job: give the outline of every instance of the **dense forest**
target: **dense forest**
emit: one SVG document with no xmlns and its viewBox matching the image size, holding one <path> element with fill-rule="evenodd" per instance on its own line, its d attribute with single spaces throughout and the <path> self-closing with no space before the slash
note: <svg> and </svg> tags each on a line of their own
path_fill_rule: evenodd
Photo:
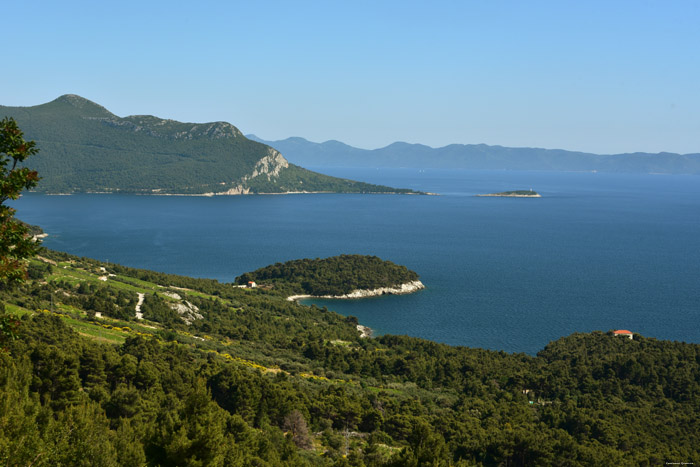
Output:
<svg viewBox="0 0 700 467">
<path fill-rule="evenodd" d="M 258 283 L 271 284 L 292 294 L 305 294 L 317 296 L 329 295 L 334 296 L 339 296 L 347 294 L 355 290 L 370 290 L 387 287 L 394 287 L 418 280 L 419 276 L 416 272 L 408 270 L 405 266 L 397 265 L 389 261 L 385 261 L 375 256 L 351 255 L 342 255 L 323 259 L 306 259 L 294 260 L 283 263 L 277 263 L 237 277 L 235 283 L 242 285 L 252 281 Z"/>
<path fill-rule="evenodd" d="M 36 190 L 51 193 L 96 192 L 168 193 L 189 194 L 220 193 L 232 190 L 239 190 L 251 193 L 278 193 L 304 191 L 355 193 L 414 193 L 408 189 L 399 189 L 353 181 L 319 174 L 289 163 L 275 150 L 261 143 L 247 139 L 235 126 L 225 122 L 215 122 L 200 124 L 180 122 L 149 116 L 118 117 L 100 105 L 76 95 L 64 95 L 49 103 L 31 107 L 0 107 L 0 116 L 13 116 L 26 133 L 28 139 L 34 139 L 42 150 L 27 163 L 42 174 L 43 180 Z"/>
<path fill-rule="evenodd" d="M 340 465 L 371 466 L 466 465 L 663 465 L 669 462 L 699 462 L 700 432 L 696 427 L 700 410 L 700 346 L 637 336 L 632 340 L 603 332 L 575 334 L 550 343 L 536 356 L 449 346 L 406 336 L 359 337 L 354 318 L 288 301 L 280 288 L 249 288 L 131 268 L 46 250 L 31 262 L 25 284 L 1 290 L 5 309 L 0 315 L 0 465 L 227 465 Z M 137 308 L 145 319 L 136 319 Z"/>
</svg>

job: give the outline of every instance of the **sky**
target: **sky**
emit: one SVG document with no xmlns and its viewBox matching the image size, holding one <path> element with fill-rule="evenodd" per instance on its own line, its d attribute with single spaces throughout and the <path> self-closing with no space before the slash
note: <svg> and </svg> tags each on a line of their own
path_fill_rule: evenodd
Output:
<svg viewBox="0 0 700 467">
<path fill-rule="evenodd" d="M 33 106 L 71 92 L 98 103 L 119 116 L 146 114 L 188 122 L 228 121 L 244 132 L 271 141 L 299 135 L 315 142 L 338 140 L 367 150 L 402 141 L 438 147 L 454 143 L 569 149 L 604 154 L 641 151 L 700 154 L 700 1 L 534 1 L 408 1 L 159 1 L 24 1 L 3 2 L 0 16 L 3 50 L 0 71 L 0 106 Z"/>
</svg>

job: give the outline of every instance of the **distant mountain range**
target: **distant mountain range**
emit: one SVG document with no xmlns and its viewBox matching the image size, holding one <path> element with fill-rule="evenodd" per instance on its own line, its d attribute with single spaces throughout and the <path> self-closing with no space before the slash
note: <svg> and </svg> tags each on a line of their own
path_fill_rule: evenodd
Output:
<svg viewBox="0 0 700 467">
<path fill-rule="evenodd" d="M 284 154 L 292 162 L 309 167 L 369 167 L 450 168 L 504 170 L 583 171 L 634 173 L 700 174 L 700 154 L 651 153 L 636 153 L 604 155 L 555 149 L 525 148 L 513 148 L 480 144 L 470 145 L 454 144 L 439 148 L 433 148 L 426 145 L 397 142 L 383 148 L 371 150 L 359 149 L 337 141 L 314 143 L 298 136 L 278 141 L 265 141 L 253 135 L 247 135 L 248 138 L 271 146 Z"/>
<path fill-rule="evenodd" d="M 120 118 L 101 106 L 77 95 L 64 95 L 49 103 L 31 107 L 0 107 L 0 117 L 13 116 L 25 134 L 25 139 L 36 141 L 40 153 L 27 160 L 27 165 L 37 170 L 42 179 L 37 188 L 40 191 L 58 193 L 89 192 L 126 192 L 160 194 L 235 194 L 301 192 L 388 192 L 409 193 L 413 191 L 386 187 L 332 177 L 309 171 L 288 162 L 276 149 L 248 139 L 234 126 L 225 122 L 199 124 L 185 123 L 148 116 L 131 116 Z"/>
</svg>

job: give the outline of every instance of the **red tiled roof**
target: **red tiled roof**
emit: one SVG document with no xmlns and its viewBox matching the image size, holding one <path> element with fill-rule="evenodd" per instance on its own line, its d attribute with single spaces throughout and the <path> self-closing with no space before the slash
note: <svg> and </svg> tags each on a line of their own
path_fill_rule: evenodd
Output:
<svg viewBox="0 0 700 467">
<path fill-rule="evenodd" d="M 634 334 L 631 331 L 627 330 L 616 330 L 612 332 L 615 334 Z"/>
</svg>

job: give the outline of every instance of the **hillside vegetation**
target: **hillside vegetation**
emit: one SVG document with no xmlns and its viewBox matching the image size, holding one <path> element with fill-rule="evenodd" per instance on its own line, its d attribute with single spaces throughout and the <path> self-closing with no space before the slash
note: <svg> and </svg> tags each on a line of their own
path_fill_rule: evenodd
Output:
<svg viewBox="0 0 700 467">
<path fill-rule="evenodd" d="M 637 336 L 632 340 L 601 332 L 576 334 L 551 343 L 536 356 L 454 347 L 400 335 L 360 339 L 354 318 L 287 301 L 281 289 L 239 288 L 229 284 L 135 269 L 46 250 L 31 263 L 25 285 L 1 292 L 10 333 L 0 333 L 0 464 L 6 465 L 342 465 L 367 466 L 448 465 L 596 465 L 664 465 L 668 462 L 696 462 L 700 457 L 700 434 L 696 425 L 700 406 L 700 346 Z M 144 320 L 134 318 L 139 301 Z"/>
<path fill-rule="evenodd" d="M 408 282 L 417 281 L 419 277 L 417 273 L 409 270 L 404 266 L 397 265 L 389 261 L 384 261 L 375 256 L 349 255 L 341 255 L 323 259 L 303 259 L 274 264 L 240 276 L 234 281 L 238 284 L 246 284 L 250 281 L 261 283 L 274 284 L 278 289 L 282 289 L 291 294 L 305 294 L 319 296 L 329 295 L 334 296 L 344 295 L 356 290 L 370 290 L 387 287 L 395 287 Z"/>
<path fill-rule="evenodd" d="M 163 194 L 248 193 L 321 192 L 375 193 L 412 193 L 412 190 L 397 189 L 336 178 L 309 171 L 290 163 L 277 151 L 261 143 L 249 140 L 234 126 L 223 121 L 202 124 L 186 123 L 149 116 L 118 117 L 100 105 L 76 95 L 64 95 L 49 103 L 31 107 L 0 107 L 0 116 L 13 116 L 23 129 L 28 140 L 35 140 L 41 151 L 28 162 L 32 168 L 42 174 L 43 179 L 37 190 L 52 193 L 95 192 L 126 192 Z"/>
</svg>

